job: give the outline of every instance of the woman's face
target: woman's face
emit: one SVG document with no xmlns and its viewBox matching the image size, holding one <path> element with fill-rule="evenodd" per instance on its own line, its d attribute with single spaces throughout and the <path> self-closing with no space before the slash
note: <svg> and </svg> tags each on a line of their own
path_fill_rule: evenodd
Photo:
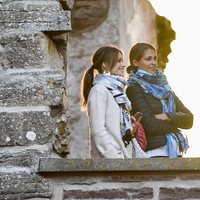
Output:
<svg viewBox="0 0 200 200">
<path fill-rule="evenodd" d="M 125 68 L 123 60 L 123 56 L 120 52 L 118 55 L 117 63 L 115 63 L 114 67 L 110 70 L 110 74 L 114 75 L 123 76 L 124 76 L 125 70 Z"/>
<path fill-rule="evenodd" d="M 144 70 L 152 74 L 154 74 L 156 72 L 157 64 L 157 56 L 156 52 L 152 49 L 146 49 L 143 54 L 143 55 L 139 61 L 134 60 L 133 63 L 136 66 L 140 69 Z"/>
</svg>

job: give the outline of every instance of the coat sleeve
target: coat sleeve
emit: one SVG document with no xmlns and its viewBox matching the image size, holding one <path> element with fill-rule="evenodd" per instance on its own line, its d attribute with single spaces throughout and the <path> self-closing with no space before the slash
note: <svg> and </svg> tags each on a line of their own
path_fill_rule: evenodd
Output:
<svg viewBox="0 0 200 200">
<path fill-rule="evenodd" d="M 128 87 L 126 91 L 127 95 L 130 100 L 132 104 L 132 108 L 133 110 L 132 114 L 133 114 L 137 111 L 141 112 L 143 115 L 141 122 L 143 126 L 143 127 L 148 134 L 149 135 L 163 135 L 171 132 L 175 132 L 177 131 L 177 127 L 176 127 L 171 123 L 170 122 L 158 119 L 154 115 L 159 113 L 154 113 L 154 112 L 151 108 L 145 97 L 145 93 L 143 89 L 140 85 L 135 84 L 135 85 Z"/>
<path fill-rule="evenodd" d="M 94 88 L 96 89 L 90 92 L 92 93 L 89 95 L 88 104 L 88 113 L 90 129 L 91 129 L 92 138 L 99 152 L 100 152 L 103 157 L 108 158 L 121 158 L 122 156 L 113 146 L 109 131 L 107 129 L 105 121 L 106 121 L 106 115 L 108 92 L 106 88 L 103 90 L 98 88 Z"/>
<path fill-rule="evenodd" d="M 193 115 L 188 108 L 186 108 L 179 98 L 175 95 L 174 94 L 176 107 L 176 112 L 174 113 L 168 113 L 169 118 L 170 116 L 171 122 L 172 124 L 177 127 L 183 129 L 188 129 L 192 127 L 193 123 Z"/>
</svg>

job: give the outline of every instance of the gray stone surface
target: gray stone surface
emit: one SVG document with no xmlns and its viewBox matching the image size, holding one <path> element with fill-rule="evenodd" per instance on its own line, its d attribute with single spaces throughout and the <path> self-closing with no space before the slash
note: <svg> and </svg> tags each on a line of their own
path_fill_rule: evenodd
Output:
<svg viewBox="0 0 200 200">
<path fill-rule="evenodd" d="M 53 200 L 60 200 L 69 199 L 73 200 L 82 199 L 88 200 L 95 199 L 146 199 L 150 200 L 171 199 L 198 199 L 200 192 L 199 186 L 200 170 L 200 158 L 179 158 L 175 159 L 163 158 L 141 159 L 75 159 L 55 159 L 41 159 L 40 167 L 39 170 L 47 177 L 49 177 L 54 180 L 55 186 Z"/>
<path fill-rule="evenodd" d="M 138 189 L 130 187 L 131 188 L 122 188 L 114 189 L 116 188 L 108 189 L 98 189 L 90 191 L 80 190 L 82 189 L 76 190 L 65 190 L 63 200 L 74 199 L 117 199 L 138 199 L 143 200 L 147 199 L 148 200 L 153 198 L 153 189 L 151 188 L 146 187 Z"/>
<path fill-rule="evenodd" d="M 47 150 L 46 153 L 44 150 L 43 152 L 35 149 L 27 149 L 27 150 L 15 152 L 11 152 L 7 151 L 0 152 L 0 168 L 2 167 L 4 168 L 15 167 L 23 167 L 30 168 L 32 171 L 36 169 L 38 165 L 39 158 L 48 156 L 50 154 Z"/>
<path fill-rule="evenodd" d="M 22 69 L 41 68 L 45 68 L 43 67 L 62 69 L 63 61 L 56 48 L 56 45 L 50 40 L 48 36 L 41 32 L 18 32 L 12 33 L 7 34 L 0 34 L 0 55 L 1 59 L 0 64 L 0 71 L 10 69 Z"/>
<path fill-rule="evenodd" d="M 56 4 L 58 7 L 59 3 L 64 4 L 66 5 L 68 9 L 71 9 L 73 7 L 74 1 L 75 0 L 0 0 L 1 5 L 2 7 L 8 5 L 12 5 L 16 7 L 17 7 L 17 6 L 22 4 L 22 6 L 32 5 L 36 5 L 52 7 L 52 9 L 55 9 Z M 13 7 L 10 8 L 14 9 Z M 41 11 L 41 6 L 40 9 Z"/>
<path fill-rule="evenodd" d="M 21 69 L 42 68 L 56 68 L 60 69 L 63 65 L 63 61 L 57 51 L 56 46 L 49 38 L 48 36 L 41 32 L 30 32 L 12 32 L 8 34 L 0 34 L 0 58 L 1 56 L 0 65 L 0 71 L 10 69 Z M 2 72 L 1 75 L 2 77 Z"/>
<path fill-rule="evenodd" d="M 61 138 L 61 142 L 62 152 L 69 153 L 69 142 L 68 119 L 66 116 L 67 109 L 66 76 L 67 32 L 71 30 L 71 10 L 74 0 L 0 0 L 0 199 L 11 200 L 33 199 L 31 200 L 52 199 L 52 182 L 34 173 L 38 166 L 40 157 L 57 156 L 52 150 L 52 145 L 56 140 L 57 137 Z"/>
<path fill-rule="evenodd" d="M 0 133 L 0 146 L 26 145 L 37 144 L 44 144 L 52 141 L 52 136 L 55 131 L 55 126 L 53 119 L 51 118 L 49 110 L 41 107 L 29 107 L 23 108 L 19 107 L 13 108 L 15 107 L 13 107 L 6 109 L 0 108 L 0 122 L 1 126 Z"/>
<path fill-rule="evenodd" d="M 69 11 L 39 11 L 23 11 L 19 12 L 11 11 L 4 11 L 4 10 L 0 12 L 0 31 L 8 32 L 13 31 L 20 30 L 33 31 L 37 30 L 38 31 L 70 31 L 71 29 L 71 12 Z"/>
<path fill-rule="evenodd" d="M 181 187 L 169 188 L 165 187 L 161 187 L 160 190 L 159 196 L 159 200 L 164 200 L 169 199 L 173 200 L 188 199 L 199 199 L 200 195 L 200 189 L 199 187 L 187 188 Z"/>
<path fill-rule="evenodd" d="M 3 0 L 2 5 L 0 8 L 1 11 L 18 11 L 16 12 L 23 11 L 27 12 L 30 11 L 60 11 L 61 9 L 61 7 L 59 1 L 55 0 Z"/>
<path fill-rule="evenodd" d="M 35 174 L 19 173 L 13 173 L 7 174 L 1 173 L 0 176 L 0 199 L 3 200 L 19 200 L 33 198 L 42 198 L 51 197 L 52 195 L 52 184 L 50 180 L 41 177 Z"/>
<path fill-rule="evenodd" d="M 131 159 L 71 159 L 49 158 L 41 158 L 38 171 L 41 172 L 79 172 L 92 172 L 90 171 L 96 172 L 100 171 L 104 172 L 127 171 L 186 171 L 191 170 L 199 172 L 200 170 L 200 158 L 176 158 L 172 159 L 166 158 L 155 158 L 151 159 L 147 158 L 141 159 L 137 158 Z"/>
<path fill-rule="evenodd" d="M 7 73 L 0 75 L 0 106 L 35 106 L 44 105 L 53 106 L 62 104 L 64 94 L 65 82 L 65 77 L 63 72 L 58 70 L 51 70 L 41 71 L 27 71 L 12 73 L 11 74 Z"/>
</svg>

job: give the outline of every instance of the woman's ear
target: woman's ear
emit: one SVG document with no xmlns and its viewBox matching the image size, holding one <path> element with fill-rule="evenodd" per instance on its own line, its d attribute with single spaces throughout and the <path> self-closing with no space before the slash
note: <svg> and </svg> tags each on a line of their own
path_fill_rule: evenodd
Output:
<svg viewBox="0 0 200 200">
<path fill-rule="evenodd" d="M 103 71 L 107 72 L 105 73 L 109 72 L 109 67 L 107 63 L 103 63 L 102 66 Z"/>
<path fill-rule="evenodd" d="M 133 60 L 131 64 L 134 66 L 138 67 L 138 61 L 137 60 Z"/>
</svg>

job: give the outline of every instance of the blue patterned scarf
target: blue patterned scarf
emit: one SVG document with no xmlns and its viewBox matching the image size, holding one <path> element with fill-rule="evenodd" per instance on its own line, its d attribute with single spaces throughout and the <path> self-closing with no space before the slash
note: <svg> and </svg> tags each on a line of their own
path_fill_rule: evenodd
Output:
<svg viewBox="0 0 200 200">
<path fill-rule="evenodd" d="M 124 87 L 125 87 L 127 83 L 124 77 L 119 76 L 104 74 L 97 74 L 93 83 L 94 84 L 99 84 L 103 85 L 110 91 L 120 108 L 120 126 L 121 136 L 123 137 L 126 133 L 126 132 L 131 130 L 132 128 L 131 120 L 130 116 L 131 104 L 130 100 L 129 100 L 124 91 Z"/>
<path fill-rule="evenodd" d="M 138 70 L 135 74 L 132 70 L 130 76 L 128 80 L 128 85 L 132 85 L 135 83 L 139 84 L 144 90 L 145 92 L 150 94 L 159 99 L 162 105 L 163 111 L 163 113 L 169 113 L 176 112 L 176 108 L 175 104 L 174 95 L 172 90 L 168 84 L 168 82 L 166 76 L 161 71 L 157 69 L 155 74 L 151 74 L 143 70 L 139 69 Z M 166 134 L 168 150 L 169 157 L 178 157 L 178 154 L 177 147 L 179 148 L 179 143 L 181 147 L 180 149 L 179 149 L 182 154 L 184 151 L 185 153 L 188 148 L 189 147 L 187 142 L 179 131 L 176 133 L 170 133 Z"/>
</svg>

